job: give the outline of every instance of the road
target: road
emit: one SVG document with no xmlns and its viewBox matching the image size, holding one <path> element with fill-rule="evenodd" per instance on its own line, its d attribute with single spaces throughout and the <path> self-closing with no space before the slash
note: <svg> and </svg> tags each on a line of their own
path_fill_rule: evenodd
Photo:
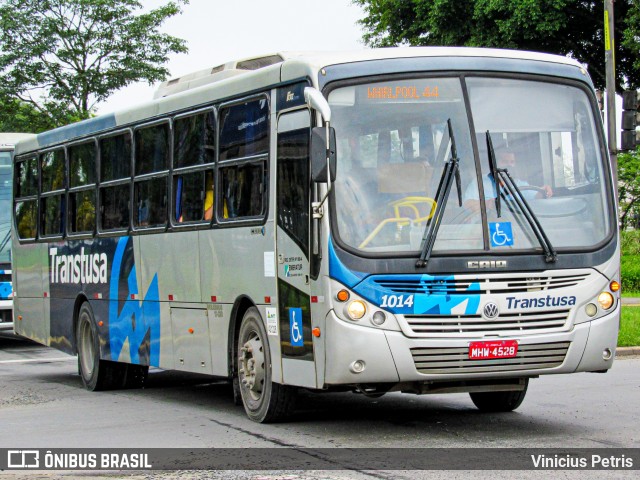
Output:
<svg viewBox="0 0 640 480">
<path fill-rule="evenodd" d="M 570 447 L 599 448 L 605 447 L 640 448 L 640 356 L 617 359 L 610 373 L 551 376 L 531 380 L 526 400 L 516 412 L 502 414 L 481 414 L 472 404 L 467 394 L 420 396 L 396 393 L 373 399 L 350 393 L 326 394 L 301 393 L 296 415 L 287 423 L 264 425 L 250 422 L 241 407 L 233 405 L 230 385 L 204 377 L 152 369 L 145 389 L 102 392 L 89 392 L 83 389 L 74 357 L 37 345 L 0 338 L 0 448 L 106 448 L 177 447 L 202 448 L 293 447 L 297 448 L 354 447 L 450 448 L 491 447 L 565 448 Z M 332 472 L 331 476 L 323 475 L 308 478 L 374 478 L 364 474 Z M 279 476 L 241 476 L 237 478 L 306 478 L 285 473 Z M 145 475 L 139 478 L 174 478 L 175 472 L 160 476 Z M 220 478 L 236 478 L 222 471 Z M 629 472 L 618 472 L 612 478 L 618 478 Z M 382 474 L 375 478 L 397 478 Z M 15 473 L 12 478 L 29 478 Z"/>
</svg>

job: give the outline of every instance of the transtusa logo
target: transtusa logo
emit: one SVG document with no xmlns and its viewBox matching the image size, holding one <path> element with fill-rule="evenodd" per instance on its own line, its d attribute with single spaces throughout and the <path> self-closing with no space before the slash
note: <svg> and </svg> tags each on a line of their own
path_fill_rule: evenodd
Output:
<svg viewBox="0 0 640 480">
<path fill-rule="evenodd" d="M 108 261 L 106 253 L 101 253 L 85 254 L 85 249 L 81 248 L 80 254 L 72 255 L 58 255 L 58 248 L 49 248 L 50 262 L 50 279 L 51 283 L 67 284 L 107 284 Z"/>
</svg>

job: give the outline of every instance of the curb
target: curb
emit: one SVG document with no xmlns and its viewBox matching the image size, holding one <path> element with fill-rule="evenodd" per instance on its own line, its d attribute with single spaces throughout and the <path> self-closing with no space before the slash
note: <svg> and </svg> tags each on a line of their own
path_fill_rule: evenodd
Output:
<svg viewBox="0 0 640 480">
<path fill-rule="evenodd" d="M 616 354 L 615 352 L 616 357 L 639 356 L 640 356 L 640 347 L 617 347 L 616 350 Z"/>
</svg>

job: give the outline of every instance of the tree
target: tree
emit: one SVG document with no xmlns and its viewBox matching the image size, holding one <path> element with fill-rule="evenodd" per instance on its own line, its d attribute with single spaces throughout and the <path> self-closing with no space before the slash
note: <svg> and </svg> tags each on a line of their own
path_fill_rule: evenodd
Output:
<svg viewBox="0 0 640 480">
<path fill-rule="evenodd" d="M 376 47 L 404 45 L 421 46 L 433 45 L 507 48 L 538 51 L 570 56 L 587 65 L 595 85 L 602 90 L 605 86 L 604 21 L 604 4 L 603 0 L 410 0 L 352 0 L 364 8 L 365 16 L 360 22 L 365 31 L 363 38 L 366 44 Z M 616 0 L 614 4 L 617 90 L 640 87 L 640 2 L 636 0 Z"/>
<path fill-rule="evenodd" d="M 637 227 L 637 222 L 640 217 L 640 147 L 633 152 L 621 153 L 618 156 L 618 194 L 620 210 L 620 227 L 623 231 L 629 226 Z"/>
<path fill-rule="evenodd" d="M 21 132 L 38 133 L 55 128 L 60 125 L 82 120 L 70 111 L 57 111 L 55 116 L 48 111 L 41 111 L 36 109 L 32 104 L 19 100 L 16 98 L 0 97 L 0 132 Z"/>
<path fill-rule="evenodd" d="M 143 7 L 138 0 L 0 0 L 0 104 L 18 107 L 28 105 L 51 120 L 56 126 L 91 117 L 97 103 L 102 102 L 117 90 L 137 81 L 155 82 L 165 80 L 169 74 L 166 64 L 169 54 L 187 52 L 185 40 L 158 32 L 165 20 L 181 12 L 181 6 L 189 0 L 173 0 L 158 8 L 144 13 L 136 12 Z"/>
</svg>

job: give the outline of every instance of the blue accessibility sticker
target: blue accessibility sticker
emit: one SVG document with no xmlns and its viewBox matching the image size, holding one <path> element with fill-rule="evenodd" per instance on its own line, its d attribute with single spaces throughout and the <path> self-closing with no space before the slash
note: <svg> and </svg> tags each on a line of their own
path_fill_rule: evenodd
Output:
<svg viewBox="0 0 640 480">
<path fill-rule="evenodd" d="M 514 243 L 512 227 L 510 222 L 489 222 L 489 229 L 491 246 L 495 247 L 512 246 Z"/>
<path fill-rule="evenodd" d="M 290 332 L 290 344 L 293 346 L 303 346 L 304 344 L 303 336 L 302 319 L 302 308 L 289 308 Z"/>
</svg>

